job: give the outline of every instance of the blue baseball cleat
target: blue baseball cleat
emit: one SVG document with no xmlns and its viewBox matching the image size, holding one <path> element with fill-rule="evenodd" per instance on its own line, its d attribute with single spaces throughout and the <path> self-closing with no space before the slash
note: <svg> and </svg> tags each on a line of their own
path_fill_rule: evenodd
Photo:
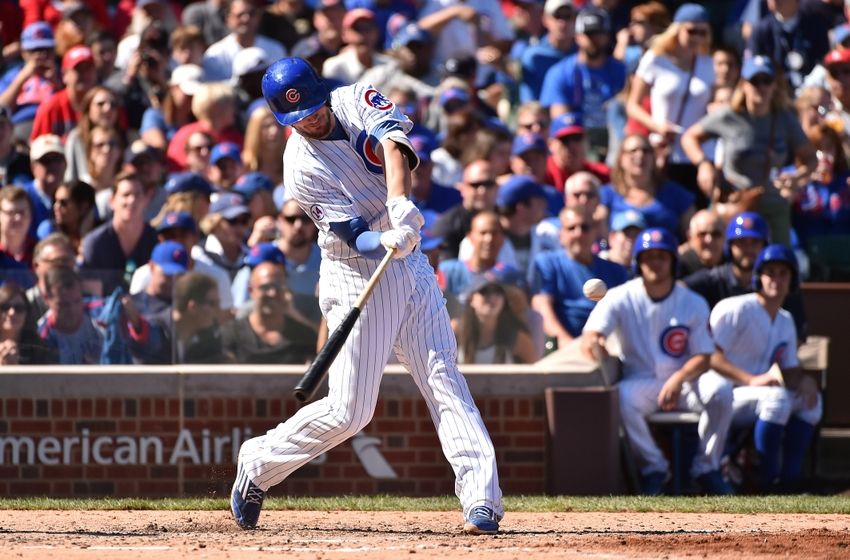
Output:
<svg viewBox="0 0 850 560">
<path fill-rule="evenodd" d="M 235 520 L 242 529 L 254 529 L 257 524 L 265 494 L 261 489 L 248 479 L 248 477 L 240 474 L 234 483 L 231 495 L 231 509 Z"/>
<path fill-rule="evenodd" d="M 498 519 L 493 509 L 486 506 L 475 506 L 469 513 L 465 521 L 463 529 L 465 533 L 474 535 L 487 534 L 494 534 L 498 533 L 499 527 Z"/>
</svg>

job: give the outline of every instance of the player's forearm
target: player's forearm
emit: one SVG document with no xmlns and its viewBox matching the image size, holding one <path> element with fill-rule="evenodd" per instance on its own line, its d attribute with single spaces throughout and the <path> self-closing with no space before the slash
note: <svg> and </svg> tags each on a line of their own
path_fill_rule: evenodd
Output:
<svg viewBox="0 0 850 560">
<path fill-rule="evenodd" d="M 732 364 L 721 351 L 716 351 L 711 355 L 710 362 L 710 367 L 723 376 L 741 385 L 749 385 L 752 374 Z"/>
<path fill-rule="evenodd" d="M 399 197 L 405 197 L 409 196 L 411 189 L 411 177 L 408 157 L 408 153 L 392 140 L 387 140 L 382 142 L 384 161 L 385 176 L 387 187 L 387 200 Z"/>
<path fill-rule="evenodd" d="M 697 378 L 709 368 L 709 354 L 697 354 L 686 361 L 684 365 L 673 375 L 678 377 L 678 378 L 681 383 L 687 382 Z"/>
</svg>

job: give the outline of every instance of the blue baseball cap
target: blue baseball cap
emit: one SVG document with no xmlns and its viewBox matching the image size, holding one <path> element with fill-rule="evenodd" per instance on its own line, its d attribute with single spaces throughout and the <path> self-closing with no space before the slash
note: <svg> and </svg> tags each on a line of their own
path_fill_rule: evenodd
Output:
<svg viewBox="0 0 850 560">
<path fill-rule="evenodd" d="M 442 246 L 444 240 L 443 237 L 436 235 L 434 231 L 434 227 L 440 216 L 438 212 L 426 209 L 422 211 L 424 222 L 421 232 L 420 250 L 424 252 L 436 249 Z"/>
<path fill-rule="evenodd" d="M 197 232 L 197 226 L 191 214 L 182 211 L 180 212 L 170 212 L 165 215 L 159 223 L 156 229 L 157 233 L 171 229 L 180 229 Z"/>
<path fill-rule="evenodd" d="M 688 22 L 695 23 L 709 23 L 710 21 L 709 15 L 706 9 L 701 5 L 694 3 L 687 3 L 680 6 L 675 13 L 673 21 L 677 23 L 684 23 Z"/>
<path fill-rule="evenodd" d="M 173 174 L 166 182 L 164 188 L 168 195 L 184 192 L 198 192 L 209 195 L 215 191 L 211 183 L 206 179 L 200 175 L 194 172 L 184 172 Z"/>
<path fill-rule="evenodd" d="M 240 150 L 237 144 L 230 142 L 221 142 L 223 143 L 216 144 L 211 151 L 210 156 L 210 162 L 215 165 L 222 159 L 229 158 L 241 162 L 241 155 Z"/>
<path fill-rule="evenodd" d="M 243 197 L 237 193 L 229 192 L 219 192 L 210 206 L 209 214 L 219 214 L 226 220 L 231 220 L 246 214 L 250 214 L 249 209 L 245 206 Z"/>
<path fill-rule="evenodd" d="M 576 112 L 566 112 L 555 118 L 550 125 L 549 134 L 551 138 L 559 138 L 570 135 L 581 134 L 585 131 L 581 114 Z"/>
<path fill-rule="evenodd" d="M 766 56 L 758 55 L 745 60 L 743 64 L 741 75 L 744 80 L 751 81 L 756 75 L 763 74 L 774 78 L 774 72 L 773 65 L 770 59 Z"/>
<path fill-rule="evenodd" d="M 536 197 L 547 199 L 547 196 L 543 186 L 536 182 L 533 177 L 525 175 L 514 175 L 509 178 L 500 186 L 496 201 L 497 207 L 505 207 L 514 205 L 521 202 L 525 202 Z"/>
<path fill-rule="evenodd" d="M 243 265 L 250 267 L 252 269 L 261 264 L 267 262 L 275 263 L 285 267 L 286 263 L 286 258 L 284 254 L 278 247 L 276 243 L 270 242 L 255 244 L 243 258 Z"/>
<path fill-rule="evenodd" d="M 646 222 L 641 212 L 631 209 L 630 209 L 614 214 L 611 220 L 611 231 L 624 231 L 630 227 L 634 227 L 643 230 L 647 228 Z"/>
<path fill-rule="evenodd" d="M 397 32 L 392 41 L 392 48 L 398 48 L 416 42 L 424 44 L 428 43 L 431 39 L 431 35 L 426 31 L 413 22 L 403 27 Z"/>
<path fill-rule="evenodd" d="M 530 151 L 540 151 L 548 154 L 548 147 L 545 138 L 537 134 L 527 132 L 517 134 L 513 141 L 512 150 L 512 156 L 520 156 Z"/>
<path fill-rule="evenodd" d="M 55 49 L 55 41 L 53 32 L 51 27 L 47 22 L 41 21 L 37 21 L 27 26 L 23 31 L 21 35 L 21 49 L 27 51 L 45 48 Z"/>
<path fill-rule="evenodd" d="M 459 101 L 466 105 L 470 100 L 470 95 L 465 89 L 457 87 L 451 87 L 440 94 L 440 104 L 444 106 L 452 101 Z"/>
<path fill-rule="evenodd" d="M 271 179 L 266 175 L 260 172 L 251 172 L 241 176 L 234 185 L 233 190 L 243 196 L 244 200 L 249 202 L 255 193 L 265 190 L 269 192 L 273 191 L 275 186 Z"/>
<path fill-rule="evenodd" d="M 162 269 L 166 275 L 171 276 L 184 273 L 188 271 L 189 257 L 188 253 L 183 245 L 176 241 L 165 241 L 156 245 L 153 250 L 151 256 L 151 261 Z"/>
<path fill-rule="evenodd" d="M 431 161 L 431 154 L 435 148 L 433 139 L 425 135 L 417 134 L 411 134 L 409 139 L 419 159 L 423 161 Z"/>
</svg>

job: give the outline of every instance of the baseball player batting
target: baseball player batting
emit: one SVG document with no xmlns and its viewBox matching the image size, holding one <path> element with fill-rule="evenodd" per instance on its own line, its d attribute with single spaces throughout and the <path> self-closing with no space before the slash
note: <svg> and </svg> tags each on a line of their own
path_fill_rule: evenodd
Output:
<svg viewBox="0 0 850 560">
<path fill-rule="evenodd" d="M 376 405 L 382 373 L 392 350 L 411 374 L 427 404 L 445 454 L 456 476 L 456 491 L 464 510 L 464 531 L 471 534 L 495 534 L 504 514 L 493 445 L 466 383 L 456 364 L 457 347 L 442 296 L 428 261 L 418 248 L 423 217 L 409 198 L 411 171 L 419 162 L 406 135 L 413 123 L 376 89 L 357 84 L 330 91 L 308 63 L 300 58 L 283 58 L 269 67 L 262 80 L 263 94 L 279 123 L 294 128 L 284 151 L 284 181 L 288 194 L 309 214 L 318 227 L 322 258 L 320 272 L 320 306 L 332 332 L 349 312 L 388 249 L 394 249 L 393 258 L 328 373 L 329 396 L 308 405 L 264 435 L 248 440 L 241 446 L 230 506 L 240 528 L 255 528 L 266 492 L 312 459 L 353 437 L 370 422 Z"/>
</svg>

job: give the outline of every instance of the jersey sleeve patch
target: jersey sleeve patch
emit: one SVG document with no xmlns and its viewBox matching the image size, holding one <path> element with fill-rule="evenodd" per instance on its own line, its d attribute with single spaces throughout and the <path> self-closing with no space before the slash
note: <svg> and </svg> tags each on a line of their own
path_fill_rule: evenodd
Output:
<svg viewBox="0 0 850 560">
<path fill-rule="evenodd" d="M 376 89 L 372 88 L 367 88 L 363 95 L 363 101 L 369 106 L 380 111 L 388 111 L 394 108 L 394 104 L 380 92 Z"/>
<path fill-rule="evenodd" d="M 325 216 L 325 212 L 321 205 L 317 204 L 310 205 L 309 211 L 312 218 L 317 222 L 323 220 Z"/>
</svg>

